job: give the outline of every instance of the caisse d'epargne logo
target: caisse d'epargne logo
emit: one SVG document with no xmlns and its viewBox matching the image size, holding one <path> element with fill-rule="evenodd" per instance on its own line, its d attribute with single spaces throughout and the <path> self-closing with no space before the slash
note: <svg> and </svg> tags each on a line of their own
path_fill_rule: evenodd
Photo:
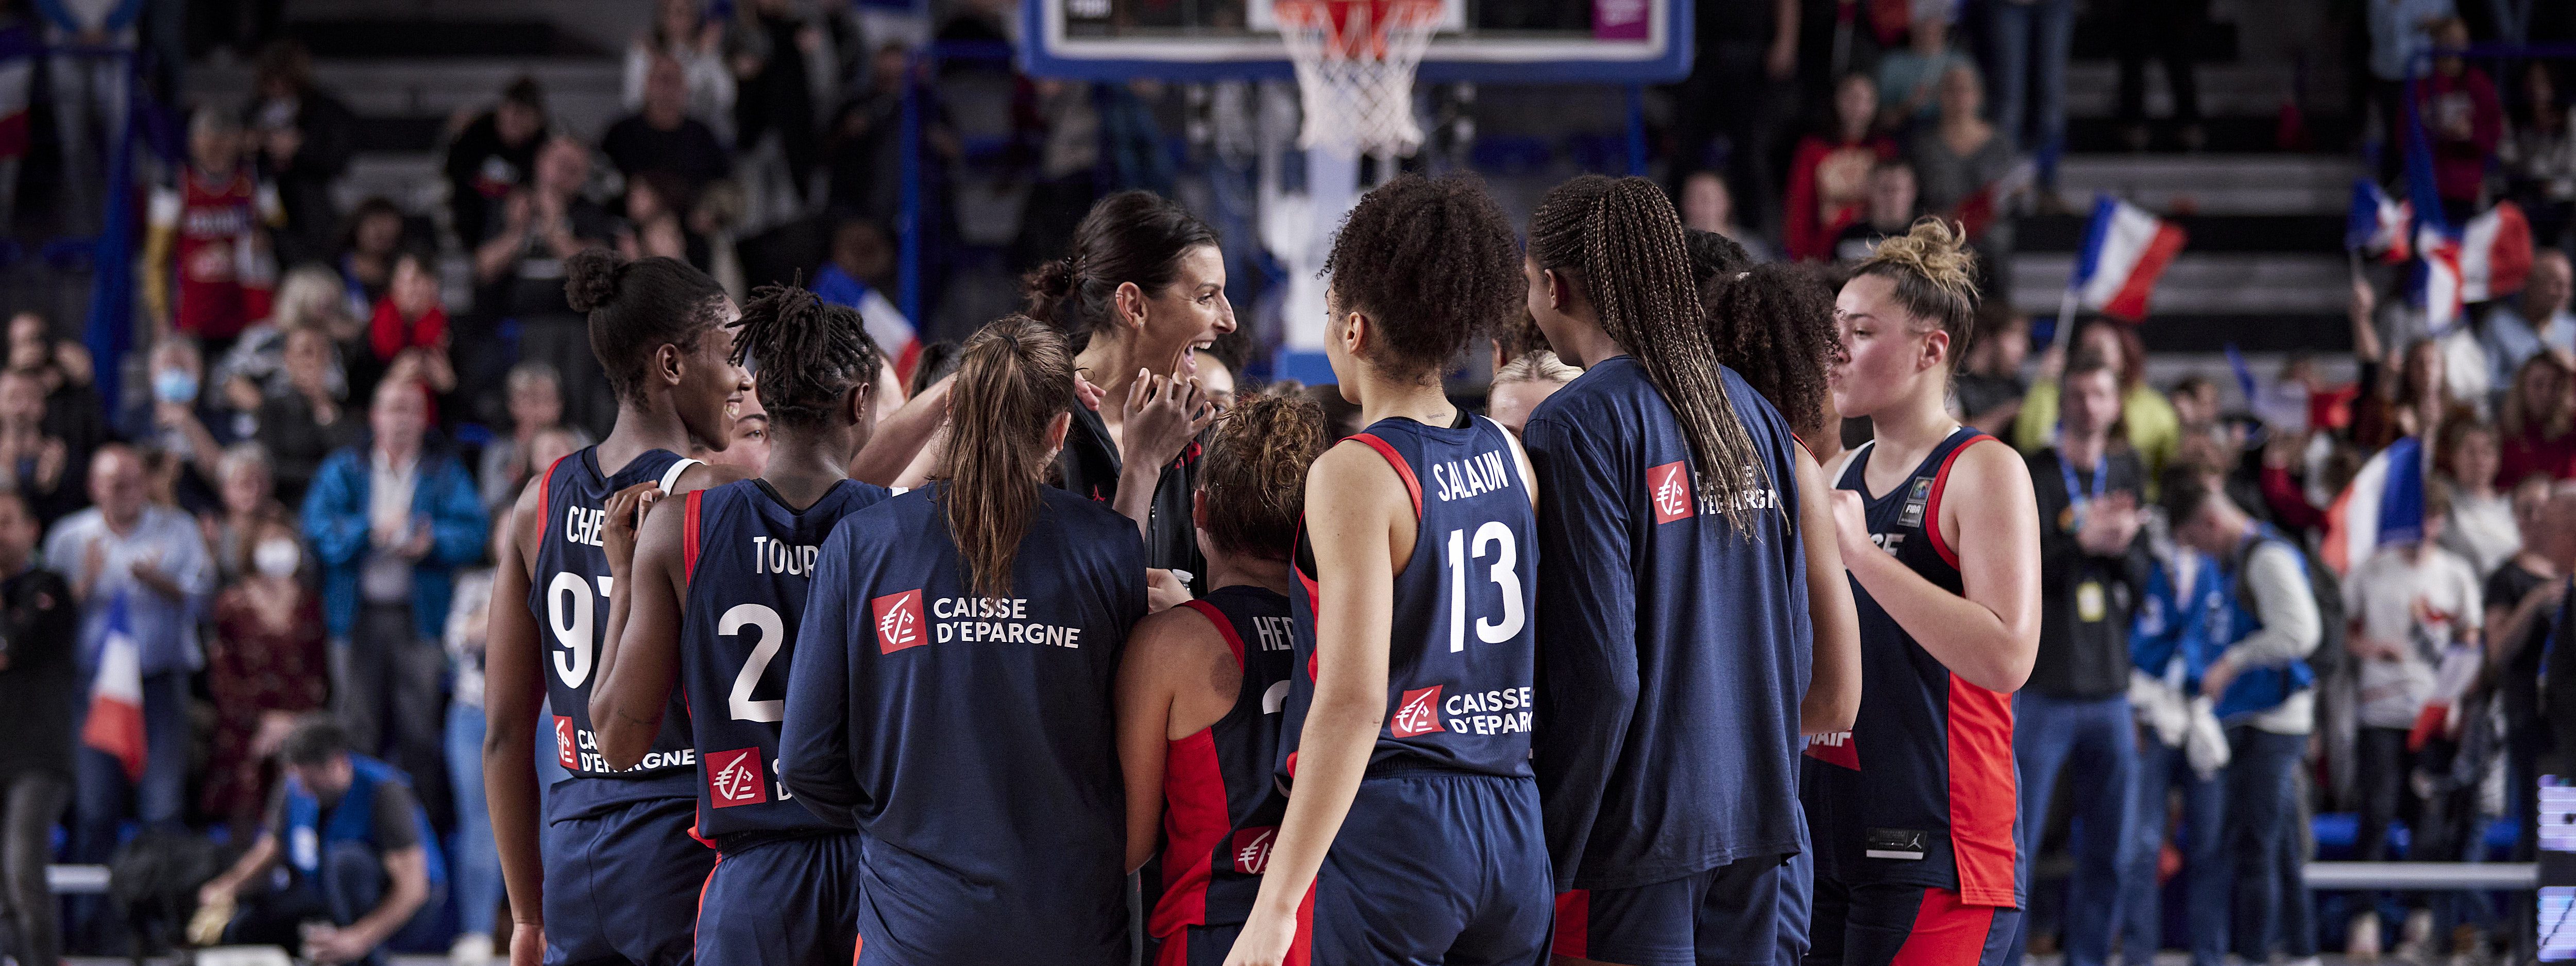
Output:
<svg viewBox="0 0 2576 966">
<path fill-rule="evenodd" d="M 925 621 L 921 589 L 916 589 L 874 598 L 871 603 L 881 654 L 889 654 L 927 643 L 927 637 L 924 631 Z"/>
<path fill-rule="evenodd" d="M 712 806 L 718 808 L 761 803 L 769 800 L 758 747 L 735 750 L 709 753 L 703 758 Z"/>
<path fill-rule="evenodd" d="M 1429 688 L 1410 690 L 1403 693 L 1395 712 L 1390 718 L 1388 725 L 1391 737 L 1406 738 L 1444 730 L 1439 718 L 1439 709 L 1442 686 L 1436 685 Z"/>
</svg>

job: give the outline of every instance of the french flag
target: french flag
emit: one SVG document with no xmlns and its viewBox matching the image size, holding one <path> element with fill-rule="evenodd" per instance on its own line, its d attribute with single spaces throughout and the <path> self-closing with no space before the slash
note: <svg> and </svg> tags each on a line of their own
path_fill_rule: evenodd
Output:
<svg viewBox="0 0 2576 966">
<path fill-rule="evenodd" d="M 2180 227 L 2127 202 L 2102 194 L 2097 202 L 2070 285 L 2084 307 L 2129 322 L 2141 321 L 2146 316 L 2149 296 L 2160 276 L 2185 243 L 2186 234 Z"/>
<path fill-rule="evenodd" d="M 2415 542 L 2422 537 L 2425 455 L 2419 439 L 2409 436 L 2396 441 L 2369 459 L 2328 509 L 2326 534 L 2319 556 L 2339 574 L 2347 573 L 2368 559 L 2381 546 Z"/>
<path fill-rule="evenodd" d="M 2408 235 L 2413 218 L 2411 202 L 2391 200 L 2375 182 L 2365 178 L 2356 180 L 2348 220 L 2345 242 L 2347 249 L 2376 257 L 2389 264 L 2402 263 L 2411 257 Z"/>
<path fill-rule="evenodd" d="M 2460 322 L 2465 305 L 2489 301 L 2521 291 L 2533 261 L 2533 243 L 2527 219 L 2514 202 L 2504 201 L 2471 219 L 2456 235 L 2436 225 L 2418 223 L 2416 247 L 2422 259 L 2416 277 L 2417 293 L 2427 314 L 2428 328 L 2437 333 L 2446 331 Z"/>
<path fill-rule="evenodd" d="M 146 750 L 139 645 L 131 632 L 126 597 L 121 589 L 110 603 L 107 621 L 98 650 L 97 668 L 91 686 L 90 705 L 81 735 L 83 744 L 117 758 L 130 781 L 139 781 L 144 773 Z"/>
</svg>

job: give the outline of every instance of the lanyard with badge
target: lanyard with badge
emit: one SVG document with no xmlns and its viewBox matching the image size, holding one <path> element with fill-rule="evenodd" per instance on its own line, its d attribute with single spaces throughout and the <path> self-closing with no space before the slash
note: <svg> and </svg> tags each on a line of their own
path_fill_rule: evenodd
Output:
<svg viewBox="0 0 2576 966">
<path fill-rule="evenodd" d="M 2106 496 L 2108 475 L 2107 450 L 2096 453 L 2089 495 L 2080 486 L 2062 445 L 2058 450 L 2056 462 L 2070 503 L 2061 524 L 2071 533 L 2080 533 L 2083 528 L 2088 507 Z M 2106 590 L 2100 580 L 2089 577 L 2078 584 L 2076 591 L 2077 618 L 2084 623 L 2099 623 L 2107 617 Z"/>
</svg>

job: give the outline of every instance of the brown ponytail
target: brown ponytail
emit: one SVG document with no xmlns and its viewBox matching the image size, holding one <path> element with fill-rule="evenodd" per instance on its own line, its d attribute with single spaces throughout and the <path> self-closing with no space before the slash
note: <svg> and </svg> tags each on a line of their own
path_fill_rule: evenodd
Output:
<svg viewBox="0 0 2576 966">
<path fill-rule="evenodd" d="M 988 325 L 967 340 L 952 396 L 943 511 L 954 541 L 967 566 L 970 586 L 977 596 L 999 598 L 1011 595 L 1013 560 L 1040 504 L 1040 481 L 1048 460 L 1045 433 L 1054 416 L 1068 411 L 1075 399 L 1073 358 L 1062 333 L 1025 316 L 1011 314 Z"/>
<path fill-rule="evenodd" d="M 1282 561 L 1290 556 L 1304 502 L 1304 484 L 1308 468 L 1326 446 L 1324 411 L 1301 391 L 1276 389 L 1246 397 L 1214 427 L 1199 469 L 1198 486 L 1205 503 L 1207 539 L 1220 551 Z"/>
<path fill-rule="evenodd" d="M 1606 335 L 1635 359 L 1678 418 L 1693 455 L 1698 480 L 1740 533 L 1752 534 L 1744 515 L 1751 507 L 1747 494 L 1765 487 L 1767 473 L 1725 391 L 1717 355 L 1705 327 L 1680 221 L 1660 187 L 1646 179 L 1585 175 L 1552 189 L 1530 220 L 1528 255 L 1542 268 L 1579 278 Z"/>
</svg>

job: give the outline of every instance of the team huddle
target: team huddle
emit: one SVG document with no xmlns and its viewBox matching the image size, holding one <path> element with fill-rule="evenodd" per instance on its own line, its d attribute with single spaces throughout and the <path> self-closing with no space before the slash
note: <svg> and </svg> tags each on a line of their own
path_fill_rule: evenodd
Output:
<svg viewBox="0 0 2576 966">
<path fill-rule="evenodd" d="M 684 262 L 587 252 L 567 264 L 567 289 L 620 402 L 614 432 L 543 471 L 514 504 L 498 575 L 488 640 L 486 783 L 514 920 L 514 964 L 933 964 L 1620 963 L 2001 963 L 2025 895 L 2009 700 L 2033 664 L 2040 610 L 2036 510 L 2021 458 L 1946 414 L 1949 374 L 1978 316 L 1969 255 L 1952 229 L 1930 221 L 1886 242 L 1839 291 L 1681 226 L 1661 188 L 1641 179 L 1577 178 L 1550 191 L 1522 235 L 1473 179 L 1406 176 L 1372 189 L 1350 213 L 1327 259 L 1326 355 L 1359 432 L 1335 431 L 1307 393 L 1273 388 L 1215 406 L 1197 378 L 1194 352 L 1235 327 L 1216 235 L 1177 204 L 1137 191 L 1104 199 L 1077 229 L 1071 254 L 1029 278 L 1027 307 L 968 338 L 955 373 L 880 414 L 882 357 L 856 312 L 777 286 L 740 305 Z M 1581 372 L 1507 426 L 1451 402 L 1442 375 L 1489 334 L 1514 358 L 1540 344 Z M 726 447 L 730 404 L 752 391 L 769 414 L 772 448 L 758 477 L 682 456 Z M 1836 416 L 1872 420 L 1873 442 L 1841 454 Z M 541 789 L 534 757 L 549 748 L 568 777 Z"/>
</svg>

